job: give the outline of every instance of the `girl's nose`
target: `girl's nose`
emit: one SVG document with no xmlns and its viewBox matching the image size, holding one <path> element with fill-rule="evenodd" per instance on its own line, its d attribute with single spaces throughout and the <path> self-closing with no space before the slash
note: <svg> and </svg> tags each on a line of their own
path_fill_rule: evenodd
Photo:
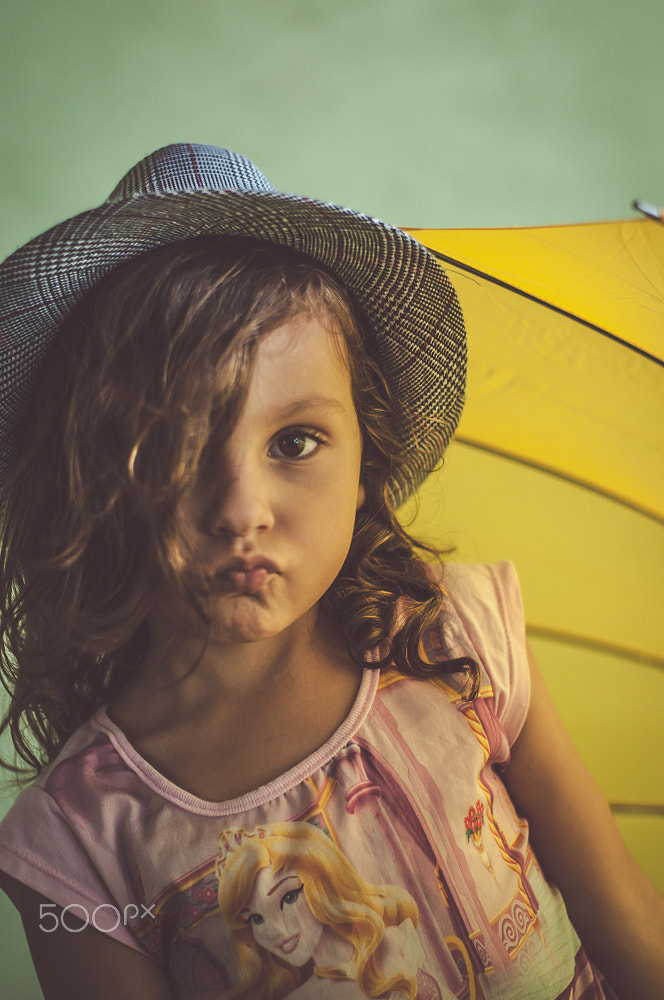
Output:
<svg viewBox="0 0 664 1000">
<path fill-rule="evenodd" d="M 247 462 L 234 464 L 217 486 L 207 512 L 208 528 L 212 533 L 243 537 L 261 533 L 272 528 L 274 521 L 271 504 L 269 500 L 267 479 L 260 469 Z"/>
</svg>

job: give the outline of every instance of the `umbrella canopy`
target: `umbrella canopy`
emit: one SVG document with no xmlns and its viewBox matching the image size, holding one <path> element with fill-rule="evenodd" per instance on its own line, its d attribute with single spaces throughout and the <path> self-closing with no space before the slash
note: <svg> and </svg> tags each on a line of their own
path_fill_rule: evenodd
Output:
<svg viewBox="0 0 664 1000">
<path fill-rule="evenodd" d="M 664 889 L 661 845 L 664 841 L 664 729 L 660 719 L 664 698 L 664 616 L 660 610 L 664 568 L 664 224 L 643 219 L 610 223 L 502 230 L 407 230 L 442 258 L 454 282 L 466 317 L 469 341 L 468 401 L 456 439 L 446 454 L 445 467 L 428 478 L 416 501 L 403 510 L 415 533 L 456 548 L 452 558 L 468 561 L 513 558 L 522 581 L 529 638 L 567 727 L 610 802 L 630 849 L 660 888 Z"/>
</svg>

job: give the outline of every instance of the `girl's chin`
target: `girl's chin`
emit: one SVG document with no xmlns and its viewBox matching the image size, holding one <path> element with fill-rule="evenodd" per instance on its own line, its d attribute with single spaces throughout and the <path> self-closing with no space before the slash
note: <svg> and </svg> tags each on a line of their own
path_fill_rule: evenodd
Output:
<svg viewBox="0 0 664 1000">
<path fill-rule="evenodd" d="M 213 609 L 209 636 L 212 641 L 222 643 L 255 642 L 279 635 L 293 624 L 297 616 L 290 613 L 286 609 L 272 608 L 250 595 L 234 595 L 217 603 Z"/>
<path fill-rule="evenodd" d="M 170 596 L 158 601 L 150 616 L 154 635 L 223 644 L 255 642 L 273 637 L 285 632 L 299 621 L 310 620 L 310 614 L 314 611 L 317 601 L 311 608 L 294 606 L 281 594 L 275 594 L 269 589 L 260 587 L 256 592 L 218 592 L 212 594 L 209 606 L 205 609 L 209 615 L 209 624 L 187 602 Z"/>
</svg>

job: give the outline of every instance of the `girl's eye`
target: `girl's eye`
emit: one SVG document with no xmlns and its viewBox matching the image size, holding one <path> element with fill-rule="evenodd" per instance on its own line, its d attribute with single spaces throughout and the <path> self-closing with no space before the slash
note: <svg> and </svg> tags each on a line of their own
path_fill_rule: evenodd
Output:
<svg viewBox="0 0 664 1000">
<path fill-rule="evenodd" d="M 303 890 L 303 884 L 299 888 L 286 892 L 281 899 L 280 903 L 280 907 L 283 911 L 284 905 L 291 905 L 296 902 Z"/>
<path fill-rule="evenodd" d="M 286 458 L 292 459 L 308 457 L 314 453 L 322 443 L 322 439 L 314 434 L 298 430 L 282 432 L 275 440 L 268 451 L 269 457 Z"/>
<path fill-rule="evenodd" d="M 264 917 L 259 913 L 252 913 L 246 922 L 248 924 L 261 925 L 264 921 Z"/>
</svg>

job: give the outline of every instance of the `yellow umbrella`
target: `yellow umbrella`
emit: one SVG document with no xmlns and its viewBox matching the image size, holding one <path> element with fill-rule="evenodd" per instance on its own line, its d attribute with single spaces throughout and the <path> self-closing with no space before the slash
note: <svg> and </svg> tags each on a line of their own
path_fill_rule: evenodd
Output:
<svg viewBox="0 0 664 1000">
<path fill-rule="evenodd" d="M 664 729 L 660 718 L 664 700 L 664 616 L 660 608 L 664 574 L 664 225 L 644 218 L 618 222 L 538 228 L 483 230 L 407 230 L 444 260 L 460 297 L 469 333 L 469 381 L 467 406 L 443 471 L 434 472 L 421 489 L 412 531 L 455 548 L 454 559 L 477 562 L 510 557 L 517 565 L 523 588 L 529 637 L 567 727 L 610 802 L 631 851 L 664 891 L 664 772 Z"/>
</svg>

